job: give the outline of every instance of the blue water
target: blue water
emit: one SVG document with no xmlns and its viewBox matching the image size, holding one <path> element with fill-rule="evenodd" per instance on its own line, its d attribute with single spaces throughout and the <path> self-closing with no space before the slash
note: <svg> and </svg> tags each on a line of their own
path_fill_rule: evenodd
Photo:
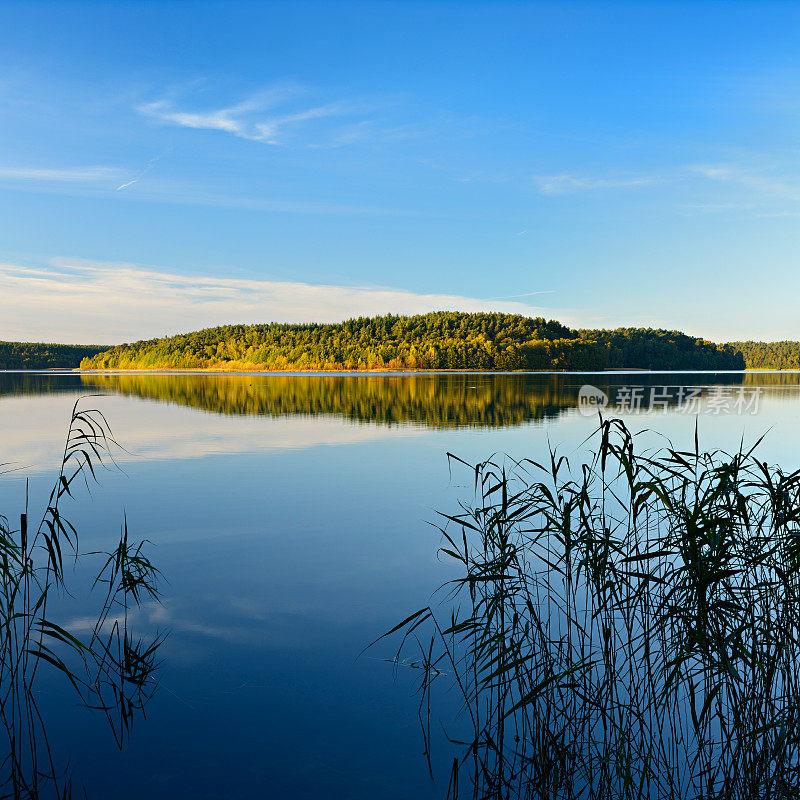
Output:
<svg viewBox="0 0 800 800">
<path fill-rule="evenodd" d="M 102 409 L 126 451 L 116 452 L 119 467 L 101 471 L 100 484 L 64 509 L 80 531 L 83 552 L 113 547 L 125 512 L 132 538 L 151 540 L 150 554 L 164 575 L 162 605 L 147 603 L 134 619 L 139 630 L 169 632 L 161 652 L 160 687 L 123 752 L 118 752 L 102 718 L 78 706 L 59 677 L 44 675 L 39 691 L 53 746 L 89 797 L 159 797 L 443 798 L 454 749 L 438 734 L 433 749 L 434 782 L 427 773 L 414 696 L 415 669 L 392 666 L 393 645 L 385 641 L 364 652 L 365 646 L 412 611 L 428 603 L 437 587 L 453 575 L 437 557 L 436 510 L 453 511 L 459 498 L 470 498 L 470 477 L 465 470 L 450 470 L 446 452 L 473 462 L 496 453 L 541 459 L 551 442 L 577 462 L 587 454 L 585 442 L 598 421 L 577 411 L 577 392 L 581 384 L 741 386 L 742 376 L 705 375 L 551 376 L 401 376 L 395 377 L 153 376 L 91 380 L 78 375 L 5 375 L 0 375 L 0 460 L 19 468 L 0 477 L 0 512 L 10 517 L 22 510 L 28 478 L 32 518 L 52 485 L 72 405 L 77 401 Z M 757 413 L 686 413 L 675 407 L 625 417 L 632 429 L 649 428 L 642 443 L 655 444 L 660 434 L 688 447 L 697 421 L 703 445 L 733 448 L 766 432 L 762 457 L 796 468 L 800 462 L 800 375 L 747 376 L 746 387 L 763 387 Z M 78 594 L 57 602 L 59 621 L 80 633 L 93 612 L 92 600 Z M 435 722 L 457 731 L 457 697 L 444 695 L 434 711 Z M 74 580 L 86 580 L 79 566 Z"/>
</svg>

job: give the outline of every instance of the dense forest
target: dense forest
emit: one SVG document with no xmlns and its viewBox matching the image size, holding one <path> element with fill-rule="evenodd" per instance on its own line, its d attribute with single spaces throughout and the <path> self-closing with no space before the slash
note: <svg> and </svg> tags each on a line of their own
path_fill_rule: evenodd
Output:
<svg viewBox="0 0 800 800">
<path fill-rule="evenodd" d="M 0 342 L 0 369 L 13 370 L 25 370 L 59 368 L 75 369 L 79 366 L 82 359 L 91 357 L 107 349 L 107 346 L 75 345 L 43 343 Z"/>
<path fill-rule="evenodd" d="M 731 346 L 743 353 L 748 369 L 800 369 L 800 341 L 757 342 L 753 341 L 731 342 Z"/>
<path fill-rule="evenodd" d="M 604 367 L 613 369 L 636 368 L 674 370 L 696 369 L 701 370 L 739 370 L 745 368 L 745 361 L 736 348 L 729 345 L 719 345 L 675 331 L 629 328 L 622 328 L 613 330 L 580 330 L 581 337 L 598 345 L 605 356 Z"/>
<path fill-rule="evenodd" d="M 744 369 L 744 359 L 734 348 L 696 339 L 677 332 L 648 329 L 622 329 L 615 331 L 576 331 L 556 321 L 499 313 L 478 313 L 438 312 L 408 317 L 392 315 L 353 319 L 337 324 L 279 324 L 219 326 L 187 334 L 120 345 L 82 360 L 83 369 L 211 369 L 234 370 L 306 370 L 457 369 L 509 371 L 520 370 L 599 370 L 607 368 L 674 369 Z"/>
</svg>

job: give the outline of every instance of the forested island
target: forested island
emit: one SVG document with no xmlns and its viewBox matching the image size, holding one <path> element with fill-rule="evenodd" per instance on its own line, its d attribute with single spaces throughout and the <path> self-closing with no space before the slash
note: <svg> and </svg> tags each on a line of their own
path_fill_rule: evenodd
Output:
<svg viewBox="0 0 800 800">
<path fill-rule="evenodd" d="M 800 341 L 755 342 L 745 341 L 717 344 L 673 331 L 646 328 L 594 329 L 573 330 L 554 320 L 495 313 L 440 312 L 408 317 L 390 315 L 352 319 L 339 324 L 296 324 L 232 325 L 213 327 L 191 333 L 113 346 L 0 341 L 0 370 L 68 369 L 82 368 L 90 370 L 147 369 L 303 371 L 358 370 L 406 370 L 451 369 L 512 371 L 521 370 L 683 369 L 687 370 L 800 369 Z"/>
<path fill-rule="evenodd" d="M 575 330 L 553 320 L 498 313 L 436 312 L 422 315 L 361 317 L 336 324 L 298 324 L 226 325 L 175 336 L 123 344 L 82 359 L 82 370 L 175 369 L 299 371 L 364 370 L 534 370 L 577 371 L 634 368 L 641 369 L 744 370 L 745 358 L 731 345 L 720 345 L 673 331 L 649 329 Z"/>
<path fill-rule="evenodd" d="M 82 359 L 91 357 L 108 349 L 108 345 L 74 345 L 68 344 L 12 342 L 0 341 L 0 369 L 11 370 L 52 369 L 58 368 L 73 369 L 80 364 Z"/>
</svg>

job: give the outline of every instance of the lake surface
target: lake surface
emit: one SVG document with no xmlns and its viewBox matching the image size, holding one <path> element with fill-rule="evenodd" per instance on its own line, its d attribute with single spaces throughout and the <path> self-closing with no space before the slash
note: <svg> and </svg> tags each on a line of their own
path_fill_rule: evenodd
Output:
<svg viewBox="0 0 800 800">
<path fill-rule="evenodd" d="M 587 398 L 608 397 L 607 413 L 620 416 L 652 446 L 664 435 L 680 446 L 690 447 L 697 423 L 702 446 L 730 449 L 765 434 L 761 457 L 793 469 L 800 465 L 800 375 L 794 373 L 724 374 L 650 373 L 586 375 L 104 375 L 0 373 L 0 460 L 20 469 L 0 477 L 0 512 L 12 518 L 23 509 L 28 477 L 32 518 L 45 500 L 56 474 L 71 409 L 76 400 L 103 410 L 125 451 L 117 451 L 118 468 L 100 472 L 100 485 L 64 510 L 79 529 L 84 552 L 113 547 L 125 513 L 131 537 L 152 541 L 151 556 L 164 575 L 162 605 L 146 604 L 134 622 L 144 633 L 157 629 L 169 633 L 161 652 L 160 687 L 124 752 L 118 752 L 101 717 L 77 706 L 61 680 L 45 676 L 40 696 L 56 754 L 69 762 L 76 787 L 85 785 L 88 797 L 138 797 L 443 798 L 454 750 L 441 738 L 434 742 L 432 783 L 422 751 L 412 670 L 387 663 L 395 651 L 388 641 L 363 652 L 366 645 L 416 609 L 427 604 L 437 587 L 452 576 L 437 558 L 436 510 L 454 511 L 459 498 L 471 498 L 470 474 L 448 466 L 448 451 L 472 463 L 503 452 L 514 458 L 543 458 L 550 442 L 577 464 L 587 453 L 586 439 L 598 425 Z M 58 602 L 59 621 L 79 633 L 92 608 L 78 596 Z M 456 698 L 444 697 L 433 713 L 446 726 L 456 725 Z"/>
</svg>

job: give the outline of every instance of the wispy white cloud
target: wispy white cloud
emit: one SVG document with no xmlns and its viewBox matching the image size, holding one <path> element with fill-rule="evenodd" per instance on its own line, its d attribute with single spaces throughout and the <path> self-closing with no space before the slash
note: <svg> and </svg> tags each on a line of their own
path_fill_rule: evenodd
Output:
<svg viewBox="0 0 800 800">
<path fill-rule="evenodd" d="M 492 301 L 497 300 L 502 300 L 513 299 L 538 295 L 549 294 L 554 294 L 556 290 L 542 290 L 538 291 L 534 291 L 511 295 L 497 297 L 485 298 Z"/>
<path fill-rule="evenodd" d="M 613 176 L 600 176 L 565 173 L 534 176 L 533 181 L 542 195 L 564 195 L 579 192 L 618 189 L 629 189 L 667 184 L 692 193 L 692 200 L 677 206 L 685 214 L 753 211 L 760 205 L 800 201 L 800 177 L 796 177 L 791 170 L 781 170 L 775 165 L 756 163 L 721 163 L 687 164 L 665 168 L 660 175 L 642 174 L 620 174 Z M 704 186 L 715 194 L 703 200 L 697 200 L 697 190 Z"/>
<path fill-rule="evenodd" d="M 309 148 L 334 148 L 355 145 L 382 145 L 424 138 L 448 136 L 463 127 L 463 121 L 441 114 L 428 120 L 408 119 L 409 109 L 399 119 L 397 112 L 404 105 L 400 98 L 387 96 L 351 99 L 321 97 L 320 92 L 289 82 L 281 82 L 231 105 L 199 107 L 188 98 L 186 93 L 175 92 L 135 106 L 137 113 L 161 123 L 190 129 L 223 132 L 239 138 L 271 145 L 297 145 Z"/>
<path fill-rule="evenodd" d="M 285 144 L 302 124 L 328 117 L 342 117 L 353 113 L 354 108 L 352 104 L 341 101 L 320 104 L 299 106 L 299 101 L 305 93 L 302 88 L 287 84 L 271 88 L 232 105 L 201 110 L 189 110 L 179 107 L 174 99 L 168 98 L 140 104 L 135 109 L 141 114 L 161 122 L 186 128 L 225 132 L 240 138 L 275 145 Z M 368 123 L 363 123 L 364 127 L 349 121 L 346 127 L 329 133 L 328 144 L 335 145 L 358 140 L 360 136 L 365 136 Z M 358 129 L 359 135 L 353 134 Z"/>
<path fill-rule="evenodd" d="M 0 294 L 4 299 L 5 312 L 0 325 L 0 339 L 114 343 L 187 331 L 225 323 L 251 323 L 275 321 L 336 321 L 355 316 L 383 313 L 415 314 L 438 310 L 458 310 L 470 312 L 489 310 L 536 315 L 556 316 L 569 325 L 570 315 L 550 309 L 537 308 L 515 300 L 489 300 L 453 294 L 418 293 L 392 287 L 318 285 L 300 282 L 181 275 L 142 268 L 129 264 L 101 264 L 56 260 L 50 267 L 0 265 Z"/>
<path fill-rule="evenodd" d="M 646 175 L 638 176 L 600 177 L 565 173 L 561 174 L 533 176 L 534 182 L 541 193 L 547 195 L 557 195 L 583 191 L 622 188 L 633 188 L 653 185 L 663 182 L 661 178 Z"/>
<path fill-rule="evenodd" d="M 0 169 L 0 184 L 12 186 L 16 190 L 79 197 L 98 197 L 106 199 L 115 196 L 125 200 L 195 206 L 250 209 L 257 211 L 293 214 L 329 215 L 414 215 L 418 212 L 378 206 L 355 205 L 306 199 L 285 199 L 251 195 L 239 195 L 227 193 L 197 182 L 151 178 L 134 192 L 122 191 L 136 184 L 152 170 L 154 159 L 138 173 L 120 168 L 98 168 L 94 170 Z"/>
<path fill-rule="evenodd" d="M 694 165 L 688 168 L 691 173 L 716 182 L 738 185 L 747 190 L 776 199 L 791 200 L 800 200 L 800 180 L 782 173 L 777 175 L 771 170 L 750 168 L 734 163 Z"/>
<path fill-rule="evenodd" d="M 113 181 L 119 179 L 123 173 L 120 168 L 109 166 L 89 166 L 87 167 L 63 168 L 15 167 L 0 167 L 0 179 L 20 181 L 53 182 L 80 183 Z"/>
</svg>

